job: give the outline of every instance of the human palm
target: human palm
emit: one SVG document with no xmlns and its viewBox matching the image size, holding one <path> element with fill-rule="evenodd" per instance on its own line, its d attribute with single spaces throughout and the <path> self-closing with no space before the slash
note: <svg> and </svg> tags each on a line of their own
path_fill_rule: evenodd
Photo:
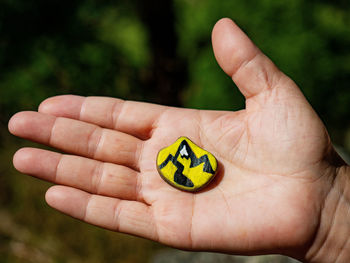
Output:
<svg viewBox="0 0 350 263">
<path fill-rule="evenodd" d="M 141 236 L 184 249 L 223 251 L 242 254 L 283 253 L 294 255 L 296 250 L 307 249 L 318 227 L 321 206 L 328 190 L 323 181 L 332 179 L 325 172 L 332 168 L 328 160 L 333 150 L 324 126 L 294 83 L 274 66 L 230 20 L 222 19 L 213 30 L 213 44 L 216 57 L 223 70 L 230 75 L 246 98 L 246 109 L 236 112 L 208 111 L 174 108 L 144 103 L 97 97 L 62 96 L 51 98 L 41 104 L 38 112 L 22 112 L 13 117 L 9 125 L 10 131 L 15 135 L 52 146 L 70 154 L 66 155 L 38 149 L 28 148 L 19 150 L 14 157 L 14 165 L 18 170 L 61 185 L 50 188 L 45 199 L 53 207 L 76 218 L 110 229 Z M 212 183 L 198 193 L 184 192 L 171 187 L 160 178 L 155 165 L 158 150 L 173 143 L 179 136 L 186 136 L 203 148 L 215 155 L 219 163 L 218 174 Z"/>
</svg>

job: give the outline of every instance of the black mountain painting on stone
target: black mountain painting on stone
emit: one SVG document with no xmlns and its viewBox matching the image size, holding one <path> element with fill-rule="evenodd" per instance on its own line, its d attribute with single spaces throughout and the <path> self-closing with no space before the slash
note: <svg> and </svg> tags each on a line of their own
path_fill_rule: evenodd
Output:
<svg viewBox="0 0 350 263">
<path fill-rule="evenodd" d="M 199 165 L 204 162 L 203 171 L 209 173 L 214 174 L 214 170 L 212 169 L 207 153 L 199 158 L 198 159 L 185 139 L 180 144 L 177 151 L 175 155 L 169 154 L 165 161 L 159 165 L 159 169 L 164 168 L 170 160 L 177 168 L 174 175 L 174 180 L 177 184 L 182 185 L 188 187 L 193 187 L 194 185 L 192 181 L 183 174 L 184 166 L 177 160 L 180 154 L 182 158 L 191 159 L 190 168 L 195 167 Z"/>
</svg>

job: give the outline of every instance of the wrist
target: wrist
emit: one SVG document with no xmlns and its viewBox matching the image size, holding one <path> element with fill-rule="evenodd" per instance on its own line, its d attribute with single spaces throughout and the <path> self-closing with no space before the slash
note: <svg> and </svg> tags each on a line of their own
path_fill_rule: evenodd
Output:
<svg viewBox="0 0 350 263">
<path fill-rule="evenodd" d="M 334 178 L 332 182 L 332 186 L 323 204 L 319 220 L 320 220 L 319 226 L 311 246 L 305 257 L 305 261 L 310 262 L 350 262 L 350 242 L 348 242 L 350 235 L 350 167 L 345 164 L 341 166 L 333 169 L 334 173 Z"/>
</svg>

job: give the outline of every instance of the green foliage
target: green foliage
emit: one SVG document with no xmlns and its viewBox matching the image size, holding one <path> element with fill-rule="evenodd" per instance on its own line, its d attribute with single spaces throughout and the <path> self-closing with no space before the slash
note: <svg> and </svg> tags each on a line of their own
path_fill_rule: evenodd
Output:
<svg viewBox="0 0 350 263">
<path fill-rule="evenodd" d="M 109 10 L 102 16 L 101 25 L 98 32 L 98 37 L 101 41 L 109 44 L 113 46 L 116 50 L 120 50 L 123 57 L 133 66 L 138 67 L 145 67 L 149 61 L 149 51 L 147 47 L 147 37 L 145 29 L 140 20 L 135 17 L 132 18 L 128 17 L 119 17 L 116 10 Z"/>
<path fill-rule="evenodd" d="M 91 1 L 76 1 L 67 6 L 65 3 L 52 2 L 52 6 L 47 5 L 46 1 L 29 1 L 25 4 L 15 1 L 7 1 L 0 9 L 5 11 L 0 13 L 0 21 L 5 21 L 1 27 L 5 26 L 3 39 L 0 43 L 0 68 L 1 72 L 0 91 L 0 107 L 7 116 L 20 109 L 34 109 L 40 101 L 49 96 L 67 93 L 72 93 L 86 95 L 100 95 L 119 96 L 127 98 L 138 98 L 139 82 L 139 71 L 148 66 L 150 53 L 147 47 L 147 33 L 143 25 L 133 9 L 118 3 L 108 4 L 95 3 Z M 37 11 L 42 9 L 43 13 Z"/>
<path fill-rule="evenodd" d="M 0 106 L 5 116 L 19 109 L 35 108 L 43 98 L 57 94 L 70 93 L 86 95 L 106 95 L 132 99 L 143 99 L 147 97 L 143 89 L 153 58 L 161 55 L 150 49 L 149 31 L 153 28 L 147 28 L 140 16 L 139 3 L 135 1 L 125 2 L 72 1 L 69 5 L 55 1 L 50 6 L 44 0 L 24 2 L 15 1 L 5 1 L 0 16 L 0 26 L 4 32 L 0 46 L 0 67 L 1 71 L 0 92 Z M 350 68 L 350 20 L 348 16 L 350 5 L 345 3 L 341 5 L 330 1 L 315 1 L 307 2 L 299 0 L 274 1 L 270 0 L 255 1 L 174 0 L 174 5 L 178 43 L 177 55 L 188 63 L 188 84 L 182 89 L 182 104 L 189 107 L 223 109 L 241 109 L 244 104 L 243 99 L 225 75 L 219 69 L 213 57 L 210 40 L 211 29 L 217 20 L 225 16 L 233 18 L 277 65 L 298 83 L 308 99 L 329 125 L 340 128 L 348 118 L 350 101 L 348 88 Z"/>
<path fill-rule="evenodd" d="M 186 91 L 185 104 L 199 108 L 206 107 L 225 109 L 237 109 L 242 107 L 242 98 L 238 95 L 233 96 L 228 86 L 232 87 L 233 85 L 224 80 L 225 76 L 216 72 L 215 63 L 210 52 L 210 33 L 215 22 L 222 17 L 226 16 L 234 19 L 269 57 L 287 74 L 297 82 L 311 103 L 330 127 L 336 129 L 343 128 L 349 125 L 350 101 L 349 96 L 350 66 L 350 20 L 348 15 L 350 11 L 350 4 L 344 4 L 340 6 L 331 1 L 309 2 L 298 0 L 275 1 L 271 0 L 257 1 L 223 1 L 219 2 L 212 0 L 201 1 L 197 0 L 176 0 L 177 20 L 177 28 L 180 40 L 179 49 L 179 54 L 187 59 L 189 64 L 190 84 Z"/>
<path fill-rule="evenodd" d="M 193 61 L 190 68 L 190 82 L 188 87 L 184 91 L 183 101 L 185 105 L 192 108 L 207 109 L 230 110 L 238 110 L 244 108 L 244 101 L 243 97 L 238 90 L 233 87 L 232 81 L 229 77 L 224 75 L 221 69 L 219 69 L 212 54 L 211 46 L 205 49 L 202 49 Z"/>
</svg>

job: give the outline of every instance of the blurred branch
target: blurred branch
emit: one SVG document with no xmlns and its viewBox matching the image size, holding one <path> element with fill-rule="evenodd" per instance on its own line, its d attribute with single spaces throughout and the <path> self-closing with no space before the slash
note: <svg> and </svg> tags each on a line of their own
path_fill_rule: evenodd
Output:
<svg viewBox="0 0 350 263">
<path fill-rule="evenodd" d="M 158 0 L 144 1 L 138 0 L 137 3 L 140 15 L 147 28 L 149 35 L 149 41 L 151 48 L 152 65 L 150 77 L 145 82 L 146 87 L 143 90 L 147 93 L 146 97 L 150 95 L 159 103 L 174 106 L 182 106 L 180 95 L 187 81 L 187 68 L 185 62 L 177 56 L 178 37 L 175 28 L 175 22 L 173 1 L 169 0 Z"/>
</svg>

